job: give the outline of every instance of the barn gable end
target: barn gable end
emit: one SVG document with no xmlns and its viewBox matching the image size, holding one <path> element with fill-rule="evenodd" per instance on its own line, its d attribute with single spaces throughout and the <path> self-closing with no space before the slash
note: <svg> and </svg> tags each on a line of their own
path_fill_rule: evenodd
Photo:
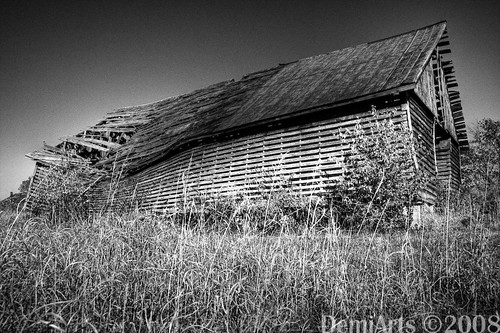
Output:
<svg viewBox="0 0 500 333">
<path fill-rule="evenodd" d="M 417 164 L 429 173 L 452 181 L 455 187 L 460 182 L 459 151 L 467 148 L 467 139 L 458 92 L 450 89 L 456 86 L 452 64 L 445 57 L 449 54 L 445 21 L 393 37 L 304 59 L 247 75 L 238 81 L 227 81 L 183 95 L 141 106 L 120 109 L 111 113 L 102 121 L 73 136 L 65 137 L 57 147 L 45 146 L 42 150 L 26 155 L 38 162 L 27 203 L 44 194 L 47 170 L 62 164 L 77 164 L 88 169 L 89 189 L 96 207 L 117 207 L 132 199 L 145 209 L 160 210 L 171 207 L 188 195 L 212 195 L 222 193 L 245 193 L 250 196 L 256 193 L 259 181 L 274 182 L 285 179 L 304 194 L 314 194 L 323 191 L 328 180 L 341 175 L 341 152 L 348 148 L 340 141 L 338 133 L 359 124 L 368 128 L 374 116 L 370 109 L 374 106 L 395 122 L 407 124 L 432 154 L 416 156 Z M 434 196 L 432 184 L 424 196 L 431 204 Z"/>
</svg>

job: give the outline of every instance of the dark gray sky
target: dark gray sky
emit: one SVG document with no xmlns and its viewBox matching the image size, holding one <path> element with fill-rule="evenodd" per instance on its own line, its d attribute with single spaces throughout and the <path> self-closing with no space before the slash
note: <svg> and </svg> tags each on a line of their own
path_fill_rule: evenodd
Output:
<svg viewBox="0 0 500 333">
<path fill-rule="evenodd" d="M 500 119 L 500 113 L 497 99 L 500 94 L 500 1 L 379 1 L 271 1 L 91 1 L 3 1 L 0 18 L 0 199 L 5 197 L 33 173 L 34 163 L 23 155 L 41 147 L 44 141 L 56 145 L 59 137 L 74 134 L 99 120 L 108 112 L 119 107 L 144 104 L 197 89 L 227 79 L 239 79 L 242 75 L 289 61 L 391 36 L 447 19 L 452 51 L 467 124 L 486 117 Z"/>
</svg>

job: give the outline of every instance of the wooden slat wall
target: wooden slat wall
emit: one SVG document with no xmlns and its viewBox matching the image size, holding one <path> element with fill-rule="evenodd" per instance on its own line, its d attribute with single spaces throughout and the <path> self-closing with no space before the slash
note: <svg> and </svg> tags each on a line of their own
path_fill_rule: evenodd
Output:
<svg viewBox="0 0 500 333">
<path fill-rule="evenodd" d="M 448 88 L 443 68 L 442 56 L 438 55 L 433 66 L 434 70 L 434 79 L 436 90 L 436 99 L 439 103 L 438 112 L 442 127 L 456 140 L 458 140 L 454 124 L 454 120 L 453 115 L 451 109 L 450 97 L 448 92 Z"/>
<path fill-rule="evenodd" d="M 438 179 L 446 183 L 450 182 L 451 186 L 451 189 L 455 191 L 459 189 L 460 181 L 460 158 L 458 144 L 453 139 L 449 138 L 439 142 L 439 143 L 436 147 L 436 151 L 438 166 Z"/>
<path fill-rule="evenodd" d="M 268 187 L 282 179 L 288 179 L 302 194 L 306 195 L 321 192 L 328 178 L 325 173 L 332 177 L 338 177 L 342 172 L 342 165 L 339 161 L 343 152 L 348 149 L 347 143 L 341 141 L 338 136 L 339 132 L 348 128 L 352 129 L 358 121 L 367 129 L 374 118 L 370 111 L 347 116 L 281 129 L 234 138 L 220 142 L 209 143 L 183 151 L 141 172 L 119 182 L 117 186 L 112 186 L 109 181 L 100 183 L 93 192 L 97 210 L 108 206 L 115 210 L 128 202 L 134 201 L 142 208 L 158 211 L 172 207 L 187 197 L 193 195 L 237 194 L 254 195 L 259 191 L 259 184 L 265 183 Z M 397 123 L 406 122 L 407 113 L 400 106 L 390 108 L 393 112 L 393 121 Z M 380 110 L 381 114 L 389 110 Z"/>
<path fill-rule="evenodd" d="M 46 186 L 47 177 L 50 171 L 50 167 L 43 163 L 37 162 L 35 165 L 35 169 L 26 201 L 26 206 L 30 211 L 33 207 L 33 203 L 36 202 L 39 197 L 44 195 L 44 193 L 46 190 Z"/>
<path fill-rule="evenodd" d="M 434 81 L 434 76 L 433 71 L 432 64 L 433 63 L 429 62 L 421 76 L 416 86 L 415 91 L 417 95 L 432 112 L 437 118 L 438 113 L 436 101 Z"/>
<path fill-rule="evenodd" d="M 434 156 L 434 124 L 433 115 L 412 97 L 409 98 L 409 103 L 411 118 L 411 122 L 415 137 L 423 143 L 423 149 L 417 153 L 418 166 L 430 176 L 435 176 L 436 172 L 436 166 Z M 435 185 L 431 182 L 422 195 L 423 200 L 428 203 L 433 203 L 435 199 Z"/>
<path fill-rule="evenodd" d="M 451 169 L 450 164 L 451 161 L 450 156 L 450 139 L 442 140 L 436 144 L 436 155 L 438 174 L 438 179 L 442 181 L 448 181 L 450 176 Z"/>
<path fill-rule="evenodd" d="M 440 85 L 443 90 L 441 91 L 442 97 L 442 101 L 443 105 L 442 109 L 443 122 L 443 126 L 454 139 L 457 140 L 456 133 L 453 121 L 453 118 L 451 110 L 450 101 L 448 93 L 448 90 L 442 69 L 440 67 L 440 77 L 439 75 Z"/>
</svg>

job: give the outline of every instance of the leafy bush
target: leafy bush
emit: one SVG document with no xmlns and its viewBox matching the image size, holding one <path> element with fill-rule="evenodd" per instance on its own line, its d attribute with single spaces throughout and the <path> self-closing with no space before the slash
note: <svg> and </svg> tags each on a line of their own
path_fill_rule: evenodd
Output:
<svg viewBox="0 0 500 333">
<path fill-rule="evenodd" d="M 31 180 L 31 177 L 28 177 L 28 179 L 21 182 L 21 183 L 18 189 L 19 193 L 26 193 L 28 192 Z"/>
<path fill-rule="evenodd" d="M 86 194 L 88 188 L 88 184 L 86 180 L 88 177 L 87 172 L 84 168 L 71 165 L 63 165 L 63 166 L 51 168 L 48 174 L 42 181 L 38 188 L 33 190 L 38 193 L 36 197 L 31 198 L 31 209 L 32 213 L 39 216 L 43 216 L 54 223 L 60 223 L 76 219 L 87 219 L 89 212 L 89 201 Z"/>
<path fill-rule="evenodd" d="M 352 130 L 347 129 L 340 135 L 342 143 L 350 146 L 344 153 L 344 165 L 343 177 L 339 180 L 333 180 L 329 190 L 331 198 L 331 204 L 335 209 L 338 215 L 339 224 L 343 227 L 352 228 L 364 228 L 382 230 L 407 227 L 410 221 L 409 209 L 418 202 L 418 192 L 423 188 L 426 182 L 426 175 L 421 171 L 417 170 L 413 156 L 424 147 L 414 138 L 412 133 L 405 123 L 397 124 L 390 118 L 381 120 L 382 115 L 373 108 L 374 118 L 369 129 L 365 131 L 359 122 Z"/>
<path fill-rule="evenodd" d="M 462 170 L 461 202 L 460 206 L 468 207 L 472 215 L 493 220 L 499 216 L 500 200 L 500 121 L 496 121 L 489 119 L 483 119 L 471 130 L 472 138 L 469 151 L 463 155 L 461 160 Z"/>
</svg>

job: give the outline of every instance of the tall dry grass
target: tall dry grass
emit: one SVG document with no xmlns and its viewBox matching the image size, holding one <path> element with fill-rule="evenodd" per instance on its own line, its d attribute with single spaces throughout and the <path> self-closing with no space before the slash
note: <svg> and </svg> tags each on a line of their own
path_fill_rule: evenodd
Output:
<svg viewBox="0 0 500 333">
<path fill-rule="evenodd" d="M 255 225 L 239 230 L 230 227 L 232 214 L 217 215 L 226 222 L 227 228 L 215 230 L 196 223 L 186 223 L 186 215 L 153 216 L 137 214 L 122 216 L 112 215 L 54 225 L 43 220 L 10 214 L 0 217 L 0 331 L 33 332 L 59 331 L 66 332 L 235 332 L 318 331 L 322 314 L 362 319 L 380 315 L 390 318 L 416 319 L 429 314 L 492 314 L 500 308 L 500 238 L 498 230 L 480 226 L 458 227 L 456 221 L 450 220 L 451 228 L 440 227 L 446 223 L 437 223 L 433 228 L 383 234 L 341 231 L 329 225 L 322 228 L 312 226 L 288 230 L 277 228 L 271 233 Z"/>
</svg>

